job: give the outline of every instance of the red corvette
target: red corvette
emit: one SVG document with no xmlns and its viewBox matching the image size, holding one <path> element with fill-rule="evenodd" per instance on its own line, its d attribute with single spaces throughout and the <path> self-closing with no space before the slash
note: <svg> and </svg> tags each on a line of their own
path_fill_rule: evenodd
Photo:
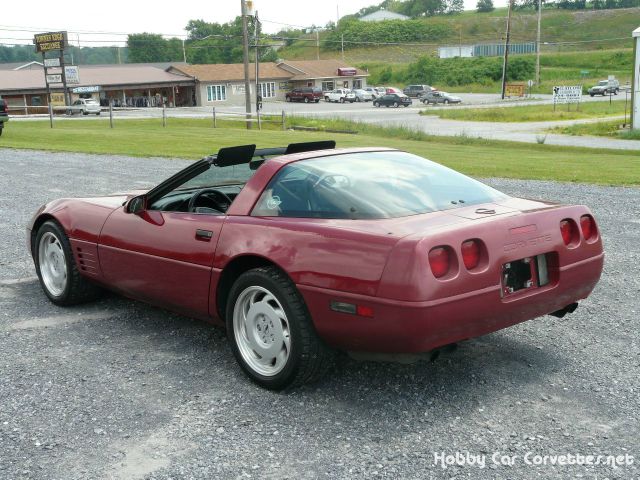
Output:
<svg viewBox="0 0 640 480">
<path fill-rule="evenodd" d="M 337 350 L 391 353 L 426 352 L 468 338 L 479 336 L 546 314 L 561 316 L 576 309 L 577 301 L 588 296 L 600 278 L 604 256 L 599 230 L 587 206 L 566 206 L 511 197 L 463 175 L 412 154 L 385 148 L 335 149 L 335 142 L 317 142 L 256 151 L 255 145 L 221 149 L 218 154 L 196 162 L 147 192 L 94 198 L 63 199 L 50 202 L 37 212 L 28 228 L 28 243 L 44 293 L 57 305 L 69 305 L 91 299 L 104 287 L 137 299 L 226 326 L 232 349 L 245 374 L 261 385 L 275 390 L 310 381 L 328 369 Z"/>
</svg>

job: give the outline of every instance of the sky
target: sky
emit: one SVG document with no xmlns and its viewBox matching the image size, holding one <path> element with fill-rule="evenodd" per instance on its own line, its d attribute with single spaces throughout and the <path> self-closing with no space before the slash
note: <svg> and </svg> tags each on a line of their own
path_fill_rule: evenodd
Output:
<svg viewBox="0 0 640 480">
<path fill-rule="evenodd" d="M 75 0 L 67 0 L 53 7 L 50 1 L 34 0 L 26 3 L 5 0 L 2 6 L 0 17 L 0 44 L 30 43 L 34 33 L 65 30 L 70 33 L 70 41 L 80 42 L 81 46 L 125 45 L 127 33 L 151 32 L 172 36 L 186 35 L 184 28 L 189 20 L 196 19 L 220 23 L 228 22 L 240 14 L 240 0 L 212 0 L 208 1 L 186 0 L 165 3 L 116 0 L 105 2 L 91 2 Z M 342 16 L 355 13 L 363 7 L 379 4 L 381 0 L 344 0 L 327 2 L 292 0 L 255 0 L 254 4 L 266 33 L 275 33 L 288 24 L 295 28 L 316 25 L 322 26 L 331 21 L 335 21 L 338 13 Z M 465 8 L 474 9 L 477 0 L 465 0 Z M 496 7 L 504 4 L 507 0 L 493 0 Z M 106 32 L 99 35 L 93 32 Z"/>
</svg>

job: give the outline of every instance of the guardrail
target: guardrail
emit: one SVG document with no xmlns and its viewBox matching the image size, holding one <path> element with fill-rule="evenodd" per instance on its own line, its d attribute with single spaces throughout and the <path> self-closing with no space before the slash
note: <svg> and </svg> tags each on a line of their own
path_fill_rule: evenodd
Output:
<svg viewBox="0 0 640 480">
<path fill-rule="evenodd" d="M 135 117 L 138 113 L 144 118 L 161 118 L 163 127 L 167 127 L 167 118 L 178 118 L 193 117 L 194 113 L 192 107 L 183 108 L 179 107 L 165 108 L 167 107 L 114 107 L 110 104 L 108 107 L 102 106 L 100 113 L 108 113 L 110 129 L 114 127 L 114 120 L 118 118 L 120 113 L 128 113 L 119 118 Z M 260 112 L 249 114 L 236 111 L 225 111 L 212 107 L 209 114 L 212 121 L 213 128 L 217 128 L 219 120 L 244 122 L 249 129 L 253 125 L 257 125 L 258 129 L 262 129 L 262 123 L 268 123 L 280 125 L 286 131 L 286 111 L 277 114 L 272 113 L 264 114 Z M 13 106 L 6 106 L 9 114 L 18 117 L 41 117 L 48 116 L 53 129 L 55 117 L 71 117 L 83 113 L 80 108 L 65 106 Z M 200 117 L 206 116 L 207 109 L 202 108 Z"/>
</svg>

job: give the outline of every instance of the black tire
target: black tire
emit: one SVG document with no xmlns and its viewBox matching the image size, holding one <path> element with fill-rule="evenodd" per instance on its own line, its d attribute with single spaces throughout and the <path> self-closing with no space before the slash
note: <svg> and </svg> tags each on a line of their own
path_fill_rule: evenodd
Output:
<svg viewBox="0 0 640 480">
<path fill-rule="evenodd" d="M 288 96 L 286 96 L 285 99 L 286 102 L 291 102 L 291 98 Z"/>
<path fill-rule="evenodd" d="M 33 256 L 37 274 L 42 288 L 44 292 L 51 302 L 60 306 L 68 306 L 83 303 L 94 300 L 100 296 L 102 289 L 80 274 L 75 261 L 70 243 L 66 234 L 60 225 L 53 220 L 49 220 L 41 225 L 37 233 L 33 250 Z M 51 233 L 58 239 L 62 247 L 67 271 L 66 287 L 59 295 L 55 295 L 50 292 L 43 281 L 40 265 L 39 251 L 39 247 L 42 237 L 47 233 Z"/>
<path fill-rule="evenodd" d="M 345 102 L 345 98 L 344 97 L 340 97 L 339 102 L 339 103 L 343 103 Z"/>
<path fill-rule="evenodd" d="M 615 94 L 613 95 L 618 95 L 619 90 L 617 89 L 615 89 L 613 93 Z"/>
<path fill-rule="evenodd" d="M 81 112 L 84 114 L 82 115 L 86 115 L 85 116 L 89 114 L 89 113 L 90 112 L 86 111 Z"/>
<path fill-rule="evenodd" d="M 2 136 L 3 128 L 2 124 L 0 124 L 0 136 Z"/>
<path fill-rule="evenodd" d="M 445 99 L 443 103 L 446 105 L 450 104 L 449 103 L 449 100 Z"/>
<path fill-rule="evenodd" d="M 241 368 L 249 378 L 260 386 L 273 390 L 281 390 L 312 382 L 322 377 L 333 366 L 335 359 L 335 351 L 329 348 L 317 335 L 310 315 L 302 297 L 291 280 L 278 267 L 261 267 L 244 272 L 232 286 L 227 303 L 226 314 L 227 334 L 232 351 Z M 264 376 L 255 371 L 243 358 L 236 341 L 233 318 L 235 306 L 239 296 L 244 290 L 254 286 L 261 287 L 269 291 L 280 303 L 285 312 L 289 325 L 291 350 L 282 371 L 272 376 Z"/>
<path fill-rule="evenodd" d="M 320 99 L 315 99 L 315 103 L 319 103 Z"/>
<path fill-rule="evenodd" d="M 399 105 L 398 102 L 394 102 L 393 105 L 395 108 L 398 108 Z"/>
<path fill-rule="evenodd" d="M 101 115 L 101 112 L 96 112 L 96 115 L 99 116 Z"/>
<path fill-rule="evenodd" d="M 304 97 L 304 103 L 309 103 L 309 99 L 308 97 Z"/>
<path fill-rule="evenodd" d="M 590 97 L 594 97 L 594 94 L 592 93 L 591 92 Z"/>
</svg>

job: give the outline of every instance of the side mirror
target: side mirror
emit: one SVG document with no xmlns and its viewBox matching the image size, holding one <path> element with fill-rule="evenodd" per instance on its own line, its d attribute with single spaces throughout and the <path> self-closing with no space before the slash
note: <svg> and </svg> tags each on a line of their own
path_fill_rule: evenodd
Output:
<svg viewBox="0 0 640 480">
<path fill-rule="evenodd" d="M 141 196 L 134 197 L 128 201 L 125 207 L 125 212 L 127 213 L 138 214 L 142 212 L 146 209 L 146 195 L 139 195 Z"/>
</svg>

